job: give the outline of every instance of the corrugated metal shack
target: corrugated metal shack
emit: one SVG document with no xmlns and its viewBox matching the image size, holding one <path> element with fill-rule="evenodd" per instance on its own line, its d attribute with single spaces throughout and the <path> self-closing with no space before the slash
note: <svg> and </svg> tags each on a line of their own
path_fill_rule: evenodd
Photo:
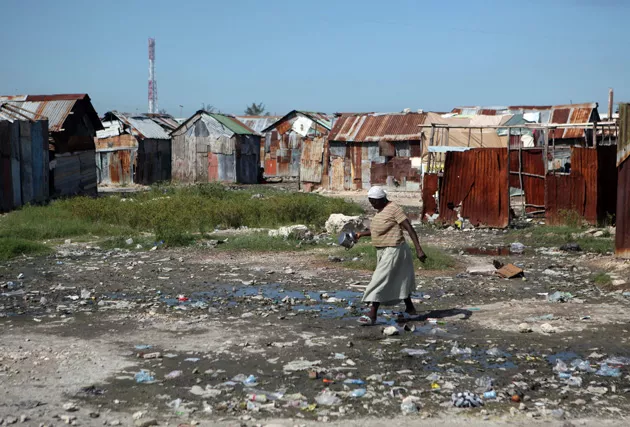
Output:
<svg viewBox="0 0 630 427">
<path fill-rule="evenodd" d="M 210 113 L 200 110 L 187 120 L 172 133 L 173 140 L 172 151 L 172 177 L 174 181 L 185 182 L 212 182 L 216 181 L 249 184 L 258 182 L 260 162 L 260 152 L 261 136 L 233 116 L 214 113 Z"/>
<path fill-rule="evenodd" d="M 293 110 L 275 123 L 262 130 L 265 134 L 264 159 L 264 177 L 297 178 L 304 185 L 304 189 L 309 190 L 321 185 L 327 186 L 327 162 L 327 138 L 332 126 L 333 117 L 322 113 Z"/>
<path fill-rule="evenodd" d="M 80 194 L 96 195 L 97 191 L 97 176 L 95 158 L 95 146 L 94 139 L 97 131 L 103 129 L 101 122 L 87 94 L 59 94 L 55 95 L 34 95 L 0 96 L 0 102 L 15 106 L 26 112 L 26 118 L 30 120 L 37 120 L 43 117 L 48 119 L 50 186 L 50 196 L 66 196 Z M 25 117 L 18 116 L 17 120 Z"/>
<path fill-rule="evenodd" d="M 171 179 L 171 136 L 156 120 L 157 118 L 146 115 L 133 115 L 113 111 L 105 114 L 103 120 L 104 130 L 97 132 L 96 145 L 96 160 L 99 184 L 112 184 L 125 185 L 133 183 L 147 185 L 162 181 L 167 181 Z"/>
<path fill-rule="evenodd" d="M 407 112 L 409 113 L 379 113 L 343 114 L 336 120 L 328 139 L 329 147 L 330 175 L 329 188 L 336 191 L 366 189 L 373 185 L 381 185 L 402 190 L 418 191 L 420 187 L 423 131 L 420 125 L 425 123 L 427 115 L 423 113 Z"/>
<path fill-rule="evenodd" d="M 237 119 L 256 132 L 261 135 L 261 142 L 265 141 L 267 132 L 264 130 L 269 128 L 281 118 L 281 116 L 237 116 L 236 115 Z M 264 170 L 265 154 L 265 144 L 261 143 L 260 165 Z"/>
<path fill-rule="evenodd" d="M 427 219 L 435 213 L 437 206 L 433 200 L 437 189 L 439 205 L 439 221 L 452 223 L 461 217 L 469 219 L 473 225 L 506 226 L 505 219 L 509 218 L 510 205 L 497 204 L 493 195 L 497 190 L 502 196 L 501 201 L 510 200 L 510 195 L 515 194 L 521 199 L 519 204 L 511 206 L 516 209 L 520 206 L 522 215 L 545 214 L 550 225 L 565 222 L 568 211 L 577 214 L 592 225 L 605 219 L 615 211 L 617 180 L 614 171 L 615 146 L 606 143 L 612 141 L 603 133 L 596 131 L 598 123 L 585 121 L 599 119 L 596 103 L 581 105 L 549 107 L 548 119 L 560 122 L 540 124 L 526 113 L 517 113 L 507 122 L 501 125 L 487 128 L 510 137 L 510 145 L 499 153 L 501 162 L 505 163 L 505 167 L 485 169 L 483 180 L 484 191 L 475 193 L 481 201 L 480 209 L 466 207 L 459 194 L 472 194 L 478 186 L 479 177 L 465 162 L 473 164 L 478 155 L 474 150 L 446 153 L 446 163 L 442 171 L 425 175 L 423 219 Z M 486 205 L 500 208 L 498 216 L 496 212 L 482 209 Z M 602 123 L 616 133 L 614 123 Z M 483 109 L 483 113 L 493 113 L 491 109 Z M 510 192 L 504 192 L 503 184 Z M 456 163 L 455 172 L 451 170 Z"/>
<path fill-rule="evenodd" d="M 26 204 L 43 202 L 49 199 L 49 174 L 48 123 L 47 119 L 31 120 L 32 114 L 15 106 L 0 103 L 0 212 L 7 212 Z"/>
</svg>

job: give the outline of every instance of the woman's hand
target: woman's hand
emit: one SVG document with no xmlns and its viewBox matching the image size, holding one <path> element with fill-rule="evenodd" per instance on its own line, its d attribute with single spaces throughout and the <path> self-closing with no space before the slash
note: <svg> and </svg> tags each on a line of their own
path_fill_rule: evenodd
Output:
<svg viewBox="0 0 630 427">
<path fill-rule="evenodd" d="M 417 256 L 419 260 L 423 263 L 426 261 L 427 257 L 425 253 L 421 250 L 417 252 Z"/>
</svg>

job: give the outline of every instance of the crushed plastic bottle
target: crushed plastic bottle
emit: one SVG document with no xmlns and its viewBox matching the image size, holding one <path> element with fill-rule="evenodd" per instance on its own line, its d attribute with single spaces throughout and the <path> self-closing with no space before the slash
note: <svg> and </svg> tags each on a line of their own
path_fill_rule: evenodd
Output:
<svg viewBox="0 0 630 427">
<path fill-rule="evenodd" d="M 558 291 L 548 296 L 548 301 L 551 302 L 566 302 L 573 298 L 572 294 L 568 292 L 562 292 Z"/>
<path fill-rule="evenodd" d="M 525 245 L 519 242 L 515 242 L 510 245 L 510 252 L 514 253 L 515 254 L 521 254 L 523 253 L 525 249 Z"/>
<path fill-rule="evenodd" d="M 419 409 L 417 404 L 414 398 L 410 396 L 404 398 L 400 406 L 402 413 L 406 415 L 408 414 L 412 414 L 417 413 Z"/>
<path fill-rule="evenodd" d="M 366 394 L 367 390 L 363 388 L 359 388 L 352 391 L 350 394 L 351 397 L 359 398 L 364 396 Z"/>
<path fill-rule="evenodd" d="M 620 377 L 621 373 L 619 368 L 613 368 L 608 365 L 609 364 L 603 363 L 602 363 L 599 370 L 597 372 L 596 370 L 596 375 L 611 377 Z"/>
<path fill-rule="evenodd" d="M 572 377 L 571 373 L 567 372 L 559 372 L 559 375 L 558 375 L 560 379 L 568 379 Z"/>
<path fill-rule="evenodd" d="M 582 378 L 580 377 L 575 377 L 571 376 L 566 382 L 568 386 L 581 387 L 582 385 Z"/>
<path fill-rule="evenodd" d="M 344 384 L 349 385 L 363 385 L 364 383 L 364 381 L 359 379 L 355 379 L 349 378 L 345 380 L 344 379 Z"/>
<path fill-rule="evenodd" d="M 565 363 L 562 360 L 558 359 L 557 358 L 555 368 L 554 366 L 553 371 L 560 373 L 565 372 L 567 372 L 569 369 Z"/>
<path fill-rule="evenodd" d="M 165 375 L 165 379 L 174 379 L 182 375 L 183 372 L 180 370 L 175 370 Z"/>
<path fill-rule="evenodd" d="M 262 403 L 266 403 L 268 400 L 267 395 L 265 394 L 256 394 L 252 393 L 247 395 L 248 400 L 250 401 Z"/>
<path fill-rule="evenodd" d="M 484 393 L 483 396 L 486 399 L 495 399 L 497 396 L 496 391 L 492 390 Z"/>
<path fill-rule="evenodd" d="M 249 375 L 244 381 L 243 379 L 243 384 L 247 387 L 257 386 L 257 378 L 253 375 Z"/>
<path fill-rule="evenodd" d="M 495 347 L 493 347 L 486 351 L 486 354 L 493 357 L 499 357 L 503 356 L 503 352 L 497 348 Z"/>
<path fill-rule="evenodd" d="M 149 371 L 143 370 L 140 371 L 134 375 L 134 377 L 137 383 L 146 383 L 155 381 L 155 378 L 151 375 Z"/>
<path fill-rule="evenodd" d="M 325 406 L 333 406 L 341 404 L 341 399 L 333 392 L 327 389 L 316 395 L 315 400 L 318 405 Z"/>
<path fill-rule="evenodd" d="M 578 359 L 576 359 L 571 362 L 571 366 L 581 371 L 590 373 L 595 372 L 595 369 L 591 367 L 590 363 L 586 360 Z"/>
<path fill-rule="evenodd" d="M 471 355 L 473 351 L 469 348 L 459 348 L 458 344 L 459 343 L 455 342 L 451 350 L 451 355 Z"/>
</svg>

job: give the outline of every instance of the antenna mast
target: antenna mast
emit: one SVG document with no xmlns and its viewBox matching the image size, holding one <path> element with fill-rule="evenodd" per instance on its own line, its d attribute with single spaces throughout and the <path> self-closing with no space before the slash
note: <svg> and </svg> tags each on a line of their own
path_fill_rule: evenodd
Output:
<svg viewBox="0 0 630 427">
<path fill-rule="evenodd" d="M 149 65 L 148 95 L 148 113 L 158 113 L 158 105 L 157 82 L 155 76 L 155 38 L 149 38 L 148 41 Z"/>
</svg>

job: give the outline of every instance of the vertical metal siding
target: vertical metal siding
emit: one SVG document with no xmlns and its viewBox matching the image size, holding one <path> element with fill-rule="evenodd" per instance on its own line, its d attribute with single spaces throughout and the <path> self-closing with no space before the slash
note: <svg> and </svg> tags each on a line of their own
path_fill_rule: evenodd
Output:
<svg viewBox="0 0 630 427">
<path fill-rule="evenodd" d="M 423 202 L 422 217 L 423 221 L 427 215 L 434 215 L 437 211 L 437 203 L 435 199 L 435 195 L 438 190 L 438 186 L 439 178 L 437 174 L 430 174 L 426 173 L 423 178 L 422 201 Z"/>
</svg>

